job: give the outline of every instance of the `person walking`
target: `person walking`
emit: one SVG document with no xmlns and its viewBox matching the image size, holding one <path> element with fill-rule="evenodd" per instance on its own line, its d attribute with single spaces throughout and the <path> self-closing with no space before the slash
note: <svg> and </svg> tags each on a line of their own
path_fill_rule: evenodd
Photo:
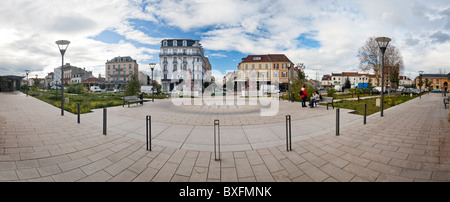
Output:
<svg viewBox="0 0 450 202">
<path fill-rule="evenodd" d="M 308 94 L 306 92 L 306 87 L 304 84 L 302 88 L 301 87 L 300 95 L 302 99 L 302 107 L 307 107 L 306 104 L 306 100 L 308 96 Z"/>
</svg>

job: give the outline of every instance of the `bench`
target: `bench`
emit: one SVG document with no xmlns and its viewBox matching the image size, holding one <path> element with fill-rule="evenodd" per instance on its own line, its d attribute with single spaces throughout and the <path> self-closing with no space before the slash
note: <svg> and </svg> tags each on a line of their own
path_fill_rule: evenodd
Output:
<svg viewBox="0 0 450 202">
<path fill-rule="evenodd" d="M 130 103 L 134 103 L 138 104 L 143 101 L 143 99 L 139 99 L 138 96 L 126 96 L 124 97 L 123 98 L 123 108 L 126 102 L 127 104 L 128 102 L 128 107 L 130 107 Z M 143 104 L 142 102 L 141 104 Z"/>
<path fill-rule="evenodd" d="M 443 100 L 444 104 L 444 108 L 447 109 L 447 104 L 448 106 L 450 97 L 445 98 Z"/>
<path fill-rule="evenodd" d="M 320 104 L 327 104 L 327 111 L 328 109 L 328 105 L 330 105 L 330 103 L 334 110 L 334 103 L 333 105 L 334 98 L 332 97 L 327 97 L 323 96 L 322 98 L 323 99 L 318 102 Z"/>
</svg>

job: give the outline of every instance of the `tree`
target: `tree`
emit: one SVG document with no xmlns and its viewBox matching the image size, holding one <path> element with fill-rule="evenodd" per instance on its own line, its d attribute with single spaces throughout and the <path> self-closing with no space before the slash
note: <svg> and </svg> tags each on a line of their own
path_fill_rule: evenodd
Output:
<svg viewBox="0 0 450 202">
<path fill-rule="evenodd" d="M 430 80 L 427 78 L 425 78 L 425 85 L 428 90 L 431 91 L 430 86 L 431 88 L 431 80 Z"/>
<path fill-rule="evenodd" d="M 343 88 L 351 88 L 351 84 L 349 78 L 347 77 L 344 85 Z"/>
<path fill-rule="evenodd" d="M 375 73 L 378 84 L 379 82 L 379 78 L 381 74 L 382 60 L 382 55 L 377 43 L 374 37 L 370 37 L 362 47 L 358 51 L 358 57 L 360 62 L 359 69 L 366 72 L 373 70 Z M 391 44 L 387 48 L 385 53 L 384 74 L 387 75 L 392 75 L 394 70 L 398 70 L 398 73 L 402 72 L 404 68 L 403 58 L 399 50 Z"/>
<path fill-rule="evenodd" d="M 418 78 L 418 83 L 417 83 L 420 89 L 424 84 L 423 79 L 423 78 L 422 74 L 421 76 L 420 74 Z"/>
<path fill-rule="evenodd" d="M 399 74 L 398 70 L 394 69 L 392 73 L 390 74 L 390 78 L 391 86 L 392 88 L 397 89 L 400 80 L 399 79 Z"/>
<path fill-rule="evenodd" d="M 140 84 L 138 79 L 136 75 L 134 74 L 132 74 L 127 86 L 125 93 L 125 95 L 129 96 L 134 95 L 136 95 L 140 89 Z"/>
</svg>

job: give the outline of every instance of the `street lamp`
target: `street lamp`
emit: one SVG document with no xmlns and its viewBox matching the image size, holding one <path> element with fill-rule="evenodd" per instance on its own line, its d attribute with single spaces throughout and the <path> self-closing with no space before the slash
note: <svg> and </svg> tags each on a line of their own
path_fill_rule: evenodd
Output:
<svg viewBox="0 0 450 202">
<path fill-rule="evenodd" d="M 381 117 L 383 117 L 383 111 L 384 93 L 384 58 L 385 52 L 389 43 L 391 40 L 390 38 L 386 37 L 379 37 L 375 39 L 377 42 L 381 52 L 382 52 L 382 73 L 381 71 L 382 77 L 381 100 Z"/>
<path fill-rule="evenodd" d="M 70 41 L 64 40 L 59 40 L 55 42 L 57 44 L 61 54 L 62 58 L 61 75 L 61 96 L 62 94 L 61 101 L 61 115 L 64 116 L 64 94 L 63 81 L 64 73 L 63 69 L 64 63 L 64 55 L 67 49 L 69 44 L 70 44 Z"/>
<path fill-rule="evenodd" d="M 421 93 L 421 88 L 423 84 L 422 78 L 423 76 L 423 72 L 425 71 L 419 71 L 419 80 L 420 78 L 419 85 L 419 95 L 421 99 L 421 95 L 422 91 Z"/>
<path fill-rule="evenodd" d="M 149 65 L 152 72 L 151 82 L 152 86 L 152 102 L 154 102 L 154 89 L 153 76 L 153 72 L 156 65 L 156 63 L 150 63 Z"/>
<path fill-rule="evenodd" d="M 289 63 L 287 64 L 288 72 L 288 93 L 289 101 L 291 101 L 291 97 L 290 86 L 290 72 L 291 64 Z"/>
<path fill-rule="evenodd" d="M 30 70 L 25 70 L 27 78 L 27 89 L 26 94 L 27 92 L 26 96 L 28 97 L 28 93 L 29 85 L 28 75 L 30 72 Z"/>
</svg>

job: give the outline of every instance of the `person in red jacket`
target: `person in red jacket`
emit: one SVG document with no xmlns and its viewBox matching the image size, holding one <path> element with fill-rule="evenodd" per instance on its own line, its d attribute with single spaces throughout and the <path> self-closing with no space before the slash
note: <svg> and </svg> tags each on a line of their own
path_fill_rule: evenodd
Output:
<svg viewBox="0 0 450 202">
<path fill-rule="evenodd" d="M 302 99 L 302 107 L 307 107 L 306 104 L 306 100 L 308 96 L 308 95 L 306 91 L 306 87 L 304 84 L 300 92 L 300 95 Z"/>
</svg>

